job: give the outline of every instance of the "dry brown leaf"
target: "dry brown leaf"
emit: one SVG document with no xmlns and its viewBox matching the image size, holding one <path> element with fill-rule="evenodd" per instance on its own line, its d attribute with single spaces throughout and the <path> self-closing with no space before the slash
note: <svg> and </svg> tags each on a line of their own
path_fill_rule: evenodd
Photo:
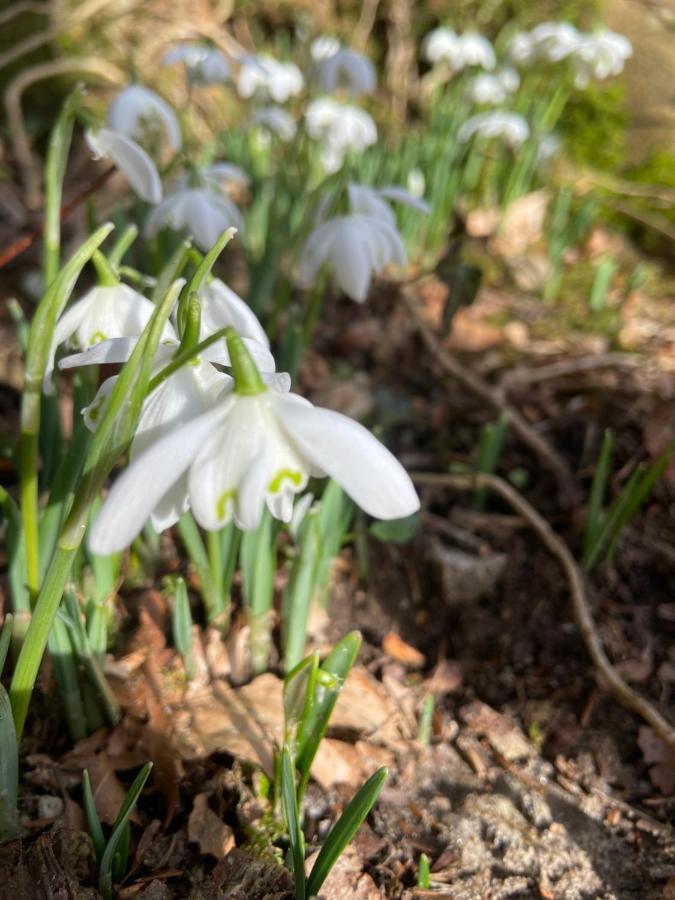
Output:
<svg viewBox="0 0 675 900">
<path fill-rule="evenodd" d="M 493 248 L 504 257 L 518 256 L 523 254 L 533 245 L 541 241 L 547 210 L 551 196 L 550 191 L 542 189 L 521 197 L 510 204 L 501 221 L 497 235 L 492 243 Z"/>
<path fill-rule="evenodd" d="M 363 871 L 363 861 L 356 846 L 350 845 L 345 850 L 331 870 L 321 889 L 321 896 L 331 900 L 381 900 L 381 894 L 371 877 Z M 306 860 L 306 871 L 309 873 L 318 855 L 318 851 Z"/>
<path fill-rule="evenodd" d="M 455 692 L 462 686 L 463 680 L 463 673 L 461 664 L 455 660 L 441 660 L 433 671 L 431 676 L 425 683 L 425 687 L 427 691 L 439 696 Z"/>
<path fill-rule="evenodd" d="M 425 663 L 425 657 L 423 653 L 416 648 L 405 642 L 399 635 L 394 632 L 390 632 L 383 637 L 382 648 L 383 652 L 395 660 L 410 668 L 421 668 Z"/>
<path fill-rule="evenodd" d="M 316 756 L 311 768 L 311 775 L 326 792 L 337 784 L 346 784 L 354 788 L 359 787 L 363 780 L 363 770 L 361 758 L 355 746 L 344 741 L 328 738 L 324 738 L 321 742 Z"/>
<path fill-rule="evenodd" d="M 402 737 L 406 732 L 401 713 L 389 694 L 379 682 L 363 669 L 353 669 L 348 678 L 337 701 L 330 723 L 330 732 L 342 734 L 353 734 L 396 749 L 402 745 Z"/>
<path fill-rule="evenodd" d="M 526 737 L 518 725 L 508 716 L 497 712 L 481 701 L 473 701 L 460 709 L 460 715 L 469 727 L 476 732 L 485 736 L 495 751 L 505 758 L 509 762 L 536 756 L 536 748 Z"/>
<path fill-rule="evenodd" d="M 105 751 L 87 755 L 80 755 L 73 751 L 64 758 L 63 763 L 65 767 L 79 771 L 87 770 L 90 778 L 97 814 L 102 822 L 112 825 L 115 821 L 119 811 L 126 797 L 126 791 L 117 776 L 109 756 Z M 131 820 L 138 822 L 138 815 L 134 812 Z"/>
<path fill-rule="evenodd" d="M 468 235 L 472 237 L 482 238 L 491 237 L 496 231 L 499 225 L 502 214 L 500 207 L 489 207 L 487 208 L 480 208 L 471 210 L 467 213 L 465 221 L 465 229 Z"/>
<path fill-rule="evenodd" d="M 192 810 L 188 819 L 188 838 L 190 842 L 198 844 L 200 851 L 203 855 L 210 855 L 219 860 L 226 856 L 235 846 L 235 842 L 232 829 L 219 818 L 208 806 L 208 794 L 200 793 L 194 798 Z"/>
</svg>

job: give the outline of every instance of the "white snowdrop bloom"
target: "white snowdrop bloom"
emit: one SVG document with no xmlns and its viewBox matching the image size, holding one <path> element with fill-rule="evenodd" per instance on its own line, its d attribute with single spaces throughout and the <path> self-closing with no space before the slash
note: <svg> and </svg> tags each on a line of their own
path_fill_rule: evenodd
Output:
<svg viewBox="0 0 675 900">
<path fill-rule="evenodd" d="M 530 36 L 532 40 L 536 56 L 550 62 L 557 62 L 567 57 L 577 49 L 583 38 L 580 32 L 572 25 L 566 22 L 547 22 L 536 26 L 531 32 Z"/>
<path fill-rule="evenodd" d="M 477 135 L 486 138 L 502 138 L 513 148 L 519 147 L 529 137 L 529 127 L 525 119 L 518 114 L 498 111 L 490 111 L 488 112 L 480 113 L 468 119 L 459 129 L 458 138 L 460 142 L 467 142 Z"/>
<path fill-rule="evenodd" d="M 343 89 L 354 97 L 372 93 L 376 85 L 376 73 L 372 62 L 364 55 L 348 48 L 341 48 L 337 51 L 316 63 L 316 69 L 318 80 L 323 91 L 330 93 Z"/>
<path fill-rule="evenodd" d="M 362 426 L 339 413 L 317 408 L 302 398 L 267 386 L 236 343 L 237 337 L 227 338 L 235 372 L 235 389 L 219 394 L 213 407 L 157 441 L 136 457 L 113 487 L 90 531 L 89 546 L 95 553 L 108 554 L 128 546 L 155 509 L 176 491 L 176 485 L 186 478 L 189 505 L 198 523 L 207 530 L 218 530 L 231 521 L 245 531 L 258 527 L 265 504 L 274 517 L 286 522 L 292 519 L 294 496 L 303 490 L 309 477 L 332 477 L 359 506 L 376 518 L 391 519 L 407 517 L 419 508 L 419 501 L 409 476 L 390 452 Z"/>
<path fill-rule="evenodd" d="M 341 47 L 340 41 L 336 37 L 330 36 L 320 36 L 313 41 L 310 47 L 310 53 L 311 57 L 314 62 L 320 62 L 336 54 L 340 51 Z"/>
<path fill-rule="evenodd" d="M 512 62 L 518 65 L 529 65 L 534 61 L 536 54 L 533 38 L 529 32 L 517 32 L 510 40 L 506 50 L 507 55 Z"/>
<path fill-rule="evenodd" d="M 329 97 L 322 97 L 310 102 L 306 112 L 306 126 L 308 135 L 322 145 L 321 162 L 328 173 L 339 170 L 347 154 L 351 151 L 361 152 L 377 141 L 377 128 L 371 116 L 363 110 L 355 106 L 341 103 Z"/>
<path fill-rule="evenodd" d="M 185 68 L 187 78 L 192 83 L 205 85 L 219 83 L 224 83 L 230 78 L 230 66 L 224 54 L 218 49 L 198 44 L 181 44 L 167 51 L 162 58 L 162 64 L 166 66 L 181 62 Z"/>
<path fill-rule="evenodd" d="M 243 223 L 240 211 L 223 189 L 223 183 L 228 181 L 245 186 L 248 182 L 248 177 L 239 167 L 226 163 L 219 163 L 204 169 L 199 169 L 178 179 L 165 199 L 152 210 L 145 224 L 145 235 L 149 238 L 155 236 L 163 226 L 179 231 L 184 230 L 193 236 L 198 247 L 205 251 L 211 248 L 222 231 L 233 226 L 241 231 Z"/>
<path fill-rule="evenodd" d="M 134 140 L 142 142 L 148 131 L 159 129 L 166 134 L 171 148 L 174 152 L 181 148 L 182 142 L 178 121 L 172 109 L 160 96 L 145 86 L 134 84 L 122 90 L 115 98 L 108 109 L 107 120 L 110 129 L 123 134 Z"/>
<path fill-rule="evenodd" d="M 448 63 L 454 67 L 454 63 L 457 58 L 459 45 L 459 37 L 452 29 L 442 26 L 433 30 L 425 36 L 422 46 L 422 52 L 425 59 L 432 64 L 436 64 L 440 62 L 444 62 Z"/>
<path fill-rule="evenodd" d="M 495 68 L 496 64 L 496 58 L 494 49 L 490 41 L 483 36 L 475 32 L 466 32 L 459 36 L 459 52 L 457 68 L 463 68 L 473 66 L 478 66 L 486 70 L 491 70 Z"/>
<path fill-rule="evenodd" d="M 269 341 L 263 328 L 250 306 L 220 279 L 214 278 L 199 290 L 199 297 L 201 304 L 201 317 L 200 336 L 201 340 L 228 326 L 233 327 L 243 339 L 248 339 L 269 350 Z M 270 356 L 271 365 L 262 364 L 259 357 L 253 355 L 260 371 L 274 371 L 274 366 Z"/>
<path fill-rule="evenodd" d="M 573 58 L 577 71 L 575 82 L 578 87 L 584 87 L 591 78 L 602 80 L 622 72 L 626 61 L 632 54 L 632 46 L 629 40 L 623 35 L 605 29 L 594 34 L 585 35 L 573 52 Z"/>
<path fill-rule="evenodd" d="M 82 298 L 69 307 L 60 317 L 55 327 L 42 389 L 49 393 L 53 393 L 52 375 L 56 350 L 63 344 L 75 349 L 85 350 L 111 338 L 139 337 L 155 310 L 154 304 L 129 286 L 120 283 L 110 286 L 100 286 L 93 288 Z M 170 339 L 173 335 L 173 329 L 168 324 L 162 336 Z"/>
<path fill-rule="evenodd" d="M 520 85 L 520 77 L 516 69 L 510 66 L 504 66 L 497 71 L 497 76 L 503 86 L 508 93 L 515 93 L 518 89 Z"/>
<path fill-rule="evenodd" d="M 304 80 L 300 69 L 293 63 L 283 63 L 269 56 L 263 54 L 257 55 L 249 54 L 242 56 L 239 60 L 239 69 L 236 76 L 236 85 L 238 93 L 242 98 L 249 99 L 253 97 L 264 99 L 271 99 L 277 103 L 284 103 L 291 97 L 299 95 L 304 87 Z"/>
<path fill-rule="evenodd" d="M 509 66 L 494 73 L 481 73 L 474 78 L 469 87 L 469 95 L 474 103 L 497 105 L 503 102 L 518 89 L 520 82 L 517 72 Z"/>
<path fill-rule="evenodd" d="M 394 227 L 396 226 L 395 214 L 387 201 L 397 202 L 410 207 L 427 215 L 430 211 L 430 207 L 422 198 L 416 197 L 404 188 L 395 186 L 380 188 L 373 188 L 365 185 L 350 183 L 347 188 L 350 212 L 381 219 Z"/>
<path fill-rule="evenodd" d="M 362 302 L 366 299 L 373 274 L 378 274 L 391 264 L 405 265 L 406 255 L 402 240 L 396 228 L 383 217 L 360 214 L 353 214 L 334 218 L 320 224 L 311 232 L 300 253 L 297 270 L 297 276 L 300 283 L 310 287 L 323 267 L 329 267 L 337 284 L 346 295 L 357 302 Z"/>
<path fill-rule="evenodd" d="M 263 128 L 268 132 L 273 133 L 283 141 L 288 142 L 294 138 L 297 131 L 297 125 L 293 117 L 284 108 L 277 106 L 270 106 L 257 110 L 253 113 L 249 121 L 249 125 Z"/>
<path fill-rule="evenodd" d="M 408 193 L 413 197 L 417 199 L 423 199 L 426 188 L 426 180 L 424 174 L 421 169 L 415 167 L 409 171 L 406 181 L 407 189 Z"/>
<path fill-rule="evenodd" d="M 85 139 L 95 159 L 109 158 L 125 177 L 136 194 L 147 202 L 155 204 L 161 201 L 162 197 L 161 179 L 152 159 L 140 145 L 125 135 L 107 128 L 102 128 L 96 131 L 86 130 Z"/>
</svg>

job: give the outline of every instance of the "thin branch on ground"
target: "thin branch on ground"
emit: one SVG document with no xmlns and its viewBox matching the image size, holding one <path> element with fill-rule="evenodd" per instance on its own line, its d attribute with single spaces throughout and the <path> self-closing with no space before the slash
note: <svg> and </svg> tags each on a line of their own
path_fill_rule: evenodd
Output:
<svg viewBox="0 0 675 900">
<path fill-rule="evenodd" d="M 413 473 L 412 478 L 418 484 L 445 487 L 458 491 L 472 491 L 478 488 L 487 488 L 493 491 L 509 504 L 532 528 L 545 546 L 558 560 L 565 573 L 569 585 L 575 622 L 603 685 L 625 707 L 642 717 L 671 750 L 675 751 L 675 727 L 669 723 L 651 703 L 630 687 L 618 673 L 606 655 L 588 605 L 586 583 L 584 574 L 565 543 L 528 501 L 509 484 L 497 476 L 485 474 L 466 476 L 431 473 Z"/>
<path fill-rule="evenodd" d="M 511 429 L 522 442 L 527 445 L 551 471 L 557 480 L 561 499 L 566 506 L 573 505 L 581 496 L 580 488 L 577 480 L 563 458 L 527 421 L 518 410 L 505 401 L 501 391 L 492 387 L 464 363 L 460 363 L 443 346 L 440 340 L 421 317 L 410 291 L 404 288 L 401 292 L 401 296 L 423 341 L 441 367 L 476 396 L 483 400 L 506 418 Z"/>
<path fill-rule="evenodd" d="M 609 368 L 635 368 L 645 365 L 645 360 L 634 354 L 618 352 L 579 357 L 539 366 L 513 369 L 506 373 L 500 381 L 500 385 L 507 390 L 558 378 Z"/>
</svg>

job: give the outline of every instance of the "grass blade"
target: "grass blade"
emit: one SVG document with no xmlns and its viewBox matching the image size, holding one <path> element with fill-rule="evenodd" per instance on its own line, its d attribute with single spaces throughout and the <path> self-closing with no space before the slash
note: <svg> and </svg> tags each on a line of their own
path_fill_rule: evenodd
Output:
<svg viewBox="0 0 675 900">
<path fill-rule="evenodd" d="M 305 900 L 304 845 L 304 836 L 300 826 L 296 788 L 295 773 L 289 748 L 284 746 L 281 757 L 282 808 L 285 822 L 289 837 L 295 887 L 295 900 Z"/>
<path fill-rule="evenodd" d="M 87 768 L 82 771 L 82 785 L 83 803 L 88 832 L 92 840 L 98 865 L 100 865 L 105 849 L 105 840 L 100 820 L 97 813 L 90 780 Z"/>
</svg>

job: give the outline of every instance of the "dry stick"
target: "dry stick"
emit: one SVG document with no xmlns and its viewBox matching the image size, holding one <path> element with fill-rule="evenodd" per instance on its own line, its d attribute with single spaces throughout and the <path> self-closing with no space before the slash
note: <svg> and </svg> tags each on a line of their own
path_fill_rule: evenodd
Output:
<svg viewBox="0 0 675 900">
<path fill-rule="evenodd" d="M 512 430 L 551 470 L 557 479 L 561 500 L 569 507 L 581 496 L 580 488 L 576 479 L 563 458 L 536 431 L 517 410 L 506 402 L 500 392 L 493 388 L 478 375 L 466 366 L 458 362 L 443 346 L 432 330 L 422 319 L 408 290 L 403 289 L 400 294 L 424 342 L 441 366 L 453 377 L 470 390 L 474 394 L 487 402 L 505 417 Z"/>
<path fill-rule="evenodd" d="M 90 196 L 94 194 L 111 176 L 117 170 L 114 165 L 105 170 L 91 183 L 77 194 L 61 207 L 60 214 L 61 221 L 65 220 L 68 216 Z M 7 265 L 15 258 L 27 249 L 42 235 L 44 228 L 44 223 L 40 223 L 0 252 L 0 269 Z"/>
<path fill-rule="evenodd" d="M 641 716 L 670 748 L 675 751 L 675 728 L 658 711 L 651 703 L 631 688 L 615 670 L 605 653 L 588 605 L 585 579 L 583 573 L 565 543 L 525 498 L 500 477 L 486 474 L 459 476 L 430 473 L 413 473 L 412 478 L 417 484 L 440 486 L 462 491 L 472 491 L 477 488 L 489 488 L 507 502 L 533 529 L 546 547 L 560 562 L 569 584 L 575 621 L 590 656 L 604 683 L 616 699 L 624 706 Z"/>
<path fill-rule="evenodd" d="M 644 360 L 633 354 L 617 352 L 609 352 L 601 355 L 579 357 L 523 370 L 516 369 L 511 371 L 502 378 L 500 383 L 502 388 L 507 390 L 544 381 L 580 374 L 588 373 L 599 369 L 612 368 L 637 368 L 644 365 Z"/>
</svg>

